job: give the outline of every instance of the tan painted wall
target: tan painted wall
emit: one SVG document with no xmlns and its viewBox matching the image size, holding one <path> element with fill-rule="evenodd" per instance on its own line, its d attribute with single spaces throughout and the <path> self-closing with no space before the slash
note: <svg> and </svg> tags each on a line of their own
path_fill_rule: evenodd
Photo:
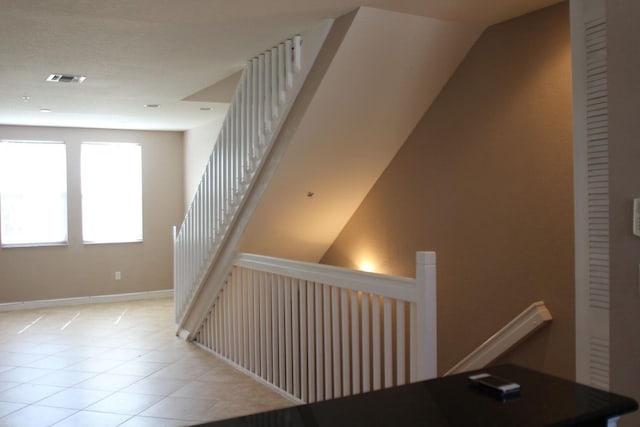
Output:
<svg viewBox="0 0 640 427">
<path fill-rule="evenodd" d="M 559 5 L 497 25 L 486 30 L 324 257 L 324 263 L 357 268 L 362 261 L 369 260 L 379 272 L 414 277 L 415 251 L 436 250 L 438 258 L 438 296 L 439 372 L 445 372 L 535 300 L 544 300 L 554 317 L 553 323 L 503 359 L 569 378 L 574 378 L 573 205 L 572 198 L 571 70 L 568 4 Z"/>
<path fill-rule="evenodd" d="M 640 38 L 640 3 L 636 0 L 607 0 L 609 83 L 610 211 L 610 288 L 611 296 L 610 335 L 611 339 L 610 382 L 611 390 L 628 395 L 640 401 L 640 286 L 639 282 L 640 238 L 632 235 L 632 199 L 640 196 L 640 123 L 637 118 L 640 107 L 640 47 L 637 42 Z M 624 418 L 621 426 L 640 426 L 640 412 Z"/>
<path fill-rule="evenodd" d="M 9 302 L 114 294 L 154 290 L 172 289 L 172 226 L 180 224 L 183 214 L 183 171 L 182 132 L 121 131 L 109 130 L 32 127 L 0 126 L 0 139 L 62 140 L 67 143 L 69 244 L 61 247 L 12 248 L 0 249 L 0 303 Z M 134 142 L 142 144 L 144 243 L 83 245 L 81 236 L 80 161 L 80 145 L 82 141 Z M 122 281 L 115 281 L 115 271 L 122 271 Z"/>
</svg>

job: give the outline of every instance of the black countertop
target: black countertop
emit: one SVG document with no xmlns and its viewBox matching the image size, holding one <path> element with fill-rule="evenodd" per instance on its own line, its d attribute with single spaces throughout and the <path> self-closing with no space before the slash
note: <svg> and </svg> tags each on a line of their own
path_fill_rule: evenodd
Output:
<svg viewBox="0 0 640 427">
<path fill-rule="evenodd" d="M 470 373 L 460 374 L 348 397 L 203 424 L 199 426 L 220 427 L 272 426 L 291 427 L 393 426 L 478 427 L 607 426 L 606 419 L 636 410 L 638 406 L 634 400 L 513 365 L 502 365 L 481 370 L 517 382 L 522 387 L 519 396 L 504 400 L 486 394 L 470 386 L 467 378 Z"/>
</svg>

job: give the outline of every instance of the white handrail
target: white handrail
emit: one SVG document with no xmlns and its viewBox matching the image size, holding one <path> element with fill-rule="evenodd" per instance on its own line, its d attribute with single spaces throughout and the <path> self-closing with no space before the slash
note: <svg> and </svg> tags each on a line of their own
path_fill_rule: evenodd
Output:
<svg viewBox="0 0 640 427">
<path fill-rule="evenodd" d="M 551 314 L 542 300 L 531 305 L 472 352 L 448 371 L 444 375 L 449 375 L 483 368 L 515 346 L 552 319 Z"/>
<path fill-rule="evenodd" d="M 435 377 L 437 360 L 435 265 L 435 253 L 420 251 L 417 255 L 417 279 L 412 279 L 369 273 L 331 266 L 278 259 L 259 255 L 241 254 L 236 258 L 229 278 L 195 335 L 195 342 L 298 401 L 311 402 L 354 394 Z"/>
<path fill-rule="evenodd" d="M 383 296 L 401 299 L 407 301 L 412 301 L 416 299 L 415 279 L 372 273 L 333 266 L 278 258 L 260 255 L 240 253 L 233 264 L 237 266 L 275 274 L 284 275 L 313 282 L 328 283 L 350 290 L 373 293 Z"/>
</svg>

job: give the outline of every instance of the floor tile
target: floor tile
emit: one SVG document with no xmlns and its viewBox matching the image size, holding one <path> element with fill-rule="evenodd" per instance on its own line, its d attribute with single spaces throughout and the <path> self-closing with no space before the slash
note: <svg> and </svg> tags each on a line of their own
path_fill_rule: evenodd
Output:
<svg viewBox="0 0 640 427">
<path fill-rule="evenodd" d="M 163 396 L 140 394 L 117 392 L 103 399 L 87 408 L 87 410 L 99 412 L 107 412 L 121 414 L 136 415 L 150 407 L 162 399 L 163 399 Z"/>
<path fill-rule="evenodd" d="M 154 350 L 156 351 L 151 351 L 140 357 L 139 361 L 151 362 L 168 363 L 172 363 L 177 361 L 183 358 L 185 356 L 180 352 L 167 352 L 160 350 Z"/>
<path fill-rule="evenodd" d="M 68 417 L 77 411 L 73 410 L 60 408 L 45 407 L 34 405 L 29 405 L 0 419 L 0 426 L 5 427 L 48 427 Z"/>
<path fill-rule="evenodd" d="M 166 378 L 153 378 L 149 377 L 141 380 L 122 390 L 124 392 L 158 395 L 167 396 L 190 382 L 191 381 L 186 380 Z"/>
<path fill-rule="evenodd" d="M 265 411 L 261 407 L 243 402 L 218 401 L 216 405 L 209 410 L 208 417 L 208 421 L 214 421 L 257 413 Z"/>
<path fill-rule="evenodd" d="M 22 383 L 14 382 L 10 382 L 0 381 L 0 392 L 14 387 L 21 384 Z"/>
<path fill-rule="evenodd" d="M 97 375 L 76 385 L 77 388 L 81 388 L 95 390 L 114 391 L 118 391 L 142 379 L 144 377 L 138 376 L 111 374 L 106 373 Z"/>
<path fill-rule="evenodd" d="M 6 351 L 7 347 L 3 346 L 4 351 L 0 351 L 0 365 L 13 367 L 22 366 L 26 364 L 42 358 L 45 356 L 41 355 L 36 355 L 27 353 L 13 352 Z"/>
<path fill-rule="evenodd" d="M 62 387 L 34 384 L 22 384 L 15 387 L 0 392 L 0 401 L 29 404 L 37 402 L 64 389 Z"/>
<path fill-rule="evenodd" d="M 173 397 L 166 397 L 139 415 L 163 418 L 171 418 L 184 420 L 205 421 L 209 419 L 210 409 L 214 406 L 214 402 L 207 400 L 189 398 Z"/>
<path fill-rule="evenodd" d="M 80 357 L 66 356 L 62 357 L 56 355 L 52 356 L 47 356 L 28 363 L 21 366 L 27 367 L 47 369 L 61 369 L 70 366 L 79 362 L 86 358 Z"/>
<path fill-rule="evenodd" d="M 101 355 L 103 353 L 110 349 L 106 347 L 92 346 L 78 345 L 80 346 L 72 346 L 67 349 L 56 354 L 58 356 L 70 356 L 85 357 L 87 358 Z"/>
<path fill-rule="evenodd" d="M 118 366 L 124 362 L 117 360 L 109 360 L 97 358 L 90 358 L 69 366 L 68 369 L 76 371 L 90 372 L 97 373 L 102 373 L 112 369 Z"/>
<path fill-rule="evenodd" d="M 144 355 L 147 351 L 146 350 L 115 348 L 107 351 L 101 354 L 101 358 L 106 359 L 113 360 L 128 361 L 136 359 Z"/>
<path fill-rule="evenodd" d="M 122 424 L 126 427 L 145 426 L 177 427 L 289 406 L 290 402 L 196 345 L 178 339 L 175 335 L 172 299 L 94 304 L 79 307 L 56 307 L 0 314 L 0 394 L 17 401 L 0 401 L 0 426 L 35 426 L 51 424 L 93 426 Z M 64 330 L 60 327 L 79 313 L 80 317 Z M 20 334 L 16 333 L 40 317 L 39 321 Z M 35 401 L 30 406 L 19 401 Z"/>
<path fill-rule="evenodd" d="M 192 421 L 181 420 L 149 417 L 135 416 L 130 419 L 124 423 L 119 426 L 122 427 L 182 427 L 186 426 L 193 425 Z"/>
<path fill-rule="evenodd" d="M 212 400 L 217 400 L 222 399 L 229 395 L 230 388 L 227 384 L 219 383 L 193 381 L 181 388 L 170 394 L 171 397 L 177 397 L 198 398 Z"/>
<path fill-rule="evenodd" d="M 203 382 L 211 382 L 230 383 L 235 385 L 240 384 L 255 384 L 256 382 L 248 376 L 228 366 L 221 368 L 215 368 L 209 371 L 205 374 L 198 377 L 197 380 Z"/>
<path fill-rule="evenodd" d="M 32 368 L 27 368 L 17 367 L 0 373 L 0 381 L 4 381 L 17 382 L 25 383 L 53 372 L 53 370 L 42 369 Z"/>
<path fill-rule="evenodd" d="M 115 374 L 126 375 L 143 376 L 147 376 L 167 366 L 167 363 L 146 362 L 140 361 L 130 361 L 122 364 L 108 371 L 108 373 Z"/>
<path fill-rule="evenodd" d="M 65 387 L 70 387 L 97 375 L 96 373 L 88 372 L 73 371 L 62 369 L 32 380 L 31 383 L 38 384 L 51 385 Z"/>
<path fill-rule="evenodd" d="M 26 406 L 26 404 L 17 403 L 9 402 L 0 402 L 0 425 L 2 425 L 2 421 L 1 418 Z"/>
<path fill-rule="evenodd" d="M 27 353 L 41 355 L 53 355 L 68 348 L 68 345 L 54 344 L 40 344 L 34 345 L 25 346 L 25 352 Z"/>
<path fill-rule="evenodd" d="M 103 399 L 113 393 L 109 391 L 90 390 L 74 388 L 68 388 L 39 401 L 37 405 L 81 410 Z"/>
<path fill-rule="evenodd" d="M 52 426 L 59 427 L 114 427 L 118 426 L 130 418 L 130 415 L 125 415 L 105 413 L 85 411 L 79 411 Z"/>
<path fill-rule="evenodd" d="M 189 379 L 195 379 L 207 374 L 212 368 L 206 365 L 190 363 L 176 362 L 165 367 L 159 370 L 150 376 L 154 378 L 166 378 Z"/>
</svg>

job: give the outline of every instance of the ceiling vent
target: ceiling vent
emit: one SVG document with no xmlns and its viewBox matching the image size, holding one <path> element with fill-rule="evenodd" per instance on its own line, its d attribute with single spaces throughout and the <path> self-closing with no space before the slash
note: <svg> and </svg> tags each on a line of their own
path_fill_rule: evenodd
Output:
<svg viewBox="0 0 640 427">
<path fill-rule="evenodd" d="M 82 83 L 86 78 L 86 76 L 65 75 L 63 74 L 51 74 L 47 79 L 48 82 L 63 83 Z"/>
</svg>

